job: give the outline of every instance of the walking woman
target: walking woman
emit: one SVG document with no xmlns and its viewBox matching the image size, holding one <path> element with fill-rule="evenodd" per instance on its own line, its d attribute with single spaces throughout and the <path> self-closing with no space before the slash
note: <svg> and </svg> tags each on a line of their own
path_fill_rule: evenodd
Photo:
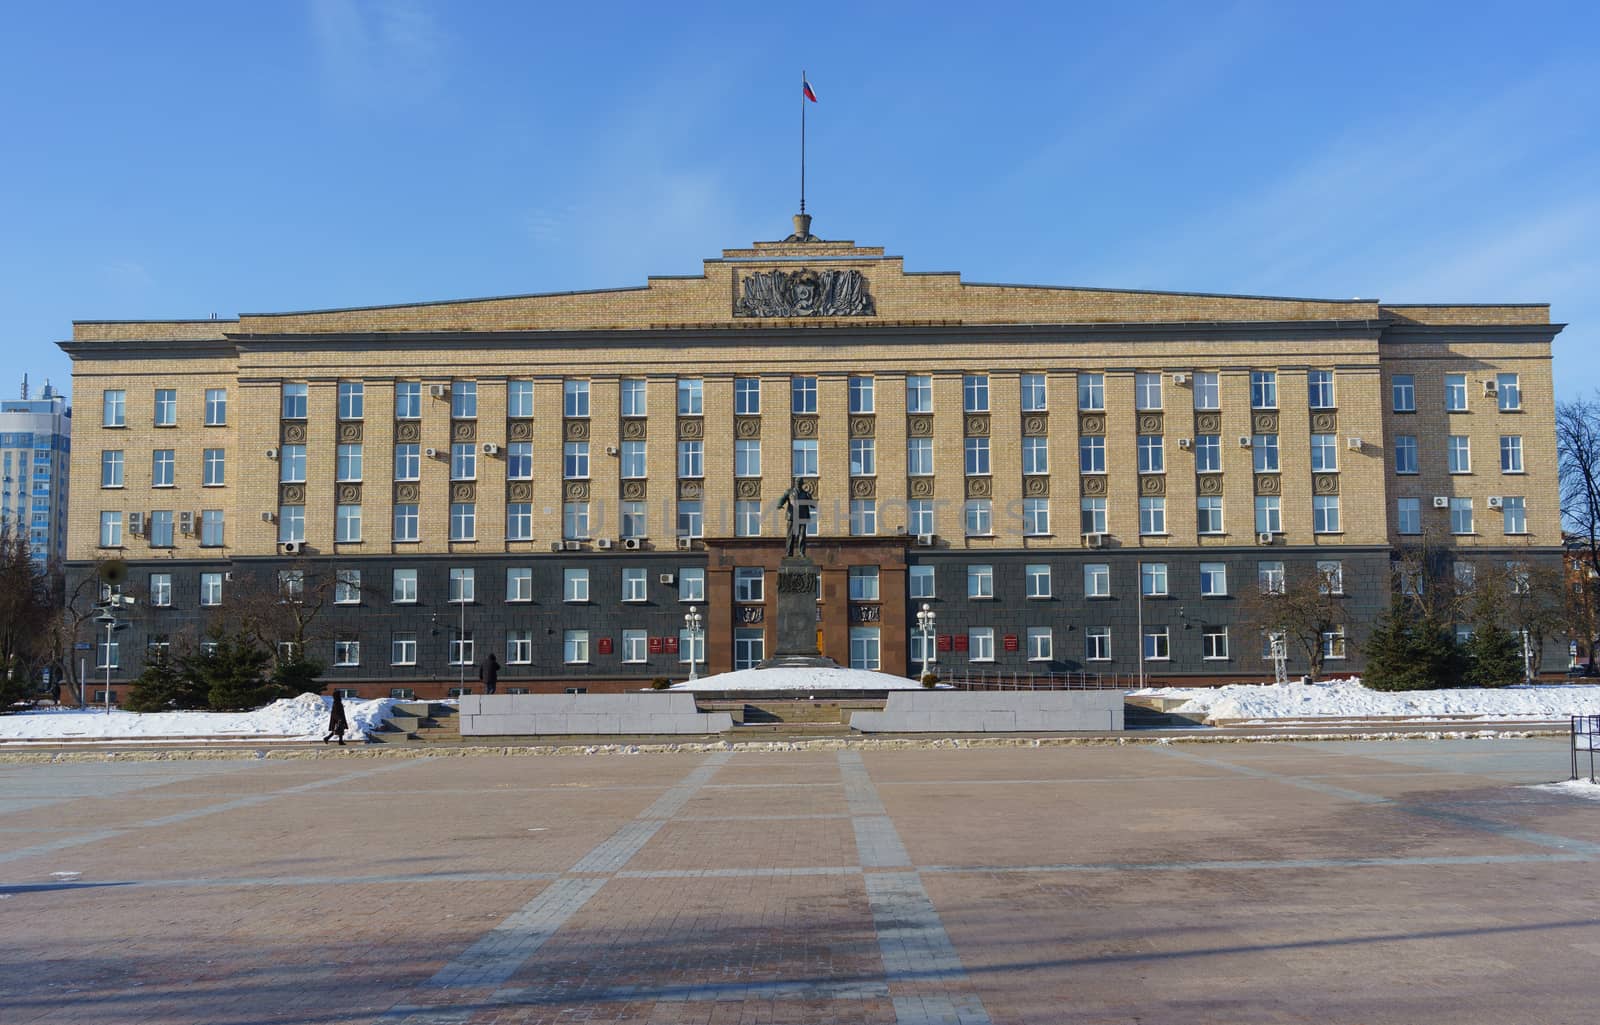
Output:
<svg viewBox="0 0 1600 1025">
<path fill-rule="evenodd" d="M 323 743 L 328 743 L 329 739 L 336 736 L 340 746 L 345 746 L 344 734 L 348 729 L 348 723 L 341 695 L 336 691 L 333 697 L 328 734 L 324 736 Z"/>
</svg>

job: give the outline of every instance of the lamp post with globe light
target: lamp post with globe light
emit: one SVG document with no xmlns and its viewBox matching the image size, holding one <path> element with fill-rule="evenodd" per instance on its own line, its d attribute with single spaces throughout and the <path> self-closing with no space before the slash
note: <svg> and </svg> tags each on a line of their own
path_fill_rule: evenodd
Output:
<svg viewBox="0 0 1600 1025">
<path fill-rule="evenodd" d="M 927 603 L 923 603 L 916 615 L 917 625 L 922 637 L 922 678 L 928 675 L 933 646 L 933 642 L 936 614 Z"/>
<path fill-rule="evenodd" d="M 702 633 L 703 617 L 696 606 L 691 605 L 684 616 L 684 624 L 689 646 L 689 656 L 690 670 L 688 680 L 693 683 L 698 679 L 697 672 L 697 653 L 698 639 Z"/>
</svg>

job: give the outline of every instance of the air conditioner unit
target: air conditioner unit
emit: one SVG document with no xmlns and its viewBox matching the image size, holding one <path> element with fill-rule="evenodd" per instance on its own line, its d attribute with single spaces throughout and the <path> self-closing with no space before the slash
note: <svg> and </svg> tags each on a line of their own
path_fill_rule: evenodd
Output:
<svg viewBox="0 0 1600 1025">
<path fill-rule="evenodd" d="M 1242 435 L 1238 437 L 1239 447 L 1248 449 L 1252 447 L 1252 436 Z"/>
<path fill-rule="evenodd" d="M 1449 504 L 1449 498 L 1445 496 L 1435 496 L 1432 501 L 1433 507 L 1436 508 L 1448 508 Z"/>
<path fill-rule="evenodd" d="M 608 538 L 598 538 L 594 543 L 596 548 L 600 550 L 610 550 L 614 543 L 612 539 Z"/>
<path fill-rule="evenodd" d="M 439 454 L 438 449 L 431 447 L 424 449 L 425 456 L 429 458 L 437 458 Z"/>
<path fill-rule="evenodd" d="M 1177 439 L 1177 445 L 1180 450 L 1188 450 L 1192 448 L 1192 439 L 1185 437 Z"/>
<path fill-rule="evenodd" d="M 1488 496 L 1486 500 L 1487 507 L 1491 509 L 1499 509 L 1503 507 L 1503 496 Z"/>
<path fill-rule="evenodd" d="M 614 445 L 607 445 L 605 448 L 605 454 L 609 456 L 616 456 L 619 451 L 618 447 Z"/>
<path fill-rule="evenodd" d="M 1361 451 L 1363 447 L 1363 441 L 1361 437 L 1352 436 L 1347 438 L 1347 446 L 1350 451 Z"/>
<path fill-rule="evenodd" d="M 672 585 L 676 583 L 676 579 L 674 573 L 660 573 L 658 576 L 658 583 L 665 585 Z"/>
<path fill-rule="evenodd" d="M 303 542 L 295 541 L 287 541 L 282 543 L 281 547 L 285 554 L 299 554 L 303 547 Z"/>
<path fill-rule="evenodd" d="M 485 442 L 482 446 L 482 452 L 486 455 L 493 456 L 499 454 L 500 450 L 500 446 L 494 443 Z"/>
<path fill-rule="evenodd" d="M 1172 380 L 1174 384 L 1180 386 L 1188 384 L 1189 380 L 1189 376 L 1187 373 L 1180 372 L 1172 374 Z"/>
<path fill-rule="evenodd" d="M 642 549 L 644 539 L 639 537 L 629 537 L 622 540 L 624 550 L 635 551 Z"/>
<path fill-rule="evenodd" d="M 179 525 L 181 533 L 185 535 L 191 535 L 194 533 L 195 513 L 188 511 L 183 511 L 179 513 Z"/>
<path fill-rule="evenodd" d="M 1485 397 L 1493 397 L 1497 395 L 1497 381 L 1493 380 L 1482 380 L 1483 392 Z"/>
<path fill-rule="evenodd" d="M 554 541 L 550 543 L 550 550 L 553 552 L 559 552 L 564 550 L 564 544 L 560 541 Z"/>
<path fill-rule="evenodd" d="M 145 524 L 144 514 L 141 512 L 130 512 L 127 516 L 127 527 L 130 534 L 137 535 L 143 535 Z"/>
<path fill-rule="evenodd" d="M 563 542 L 563 548 L 567 551 L 577 551 L 581 550 L 581 541 L 574 539 L 572 540 L 567 540 Z"/>
<path fill-rule="evenodd" d="M 916 535 L 916 544 L 919 546 L 928 547 L 933 545 L 935 541 L 935 535 L 932 533 L 920 533 Z"/>
<path fill-rule="evenodd" d="M 270 460 L 277 460 L 279 453 L 279 449 L 272 447 L 270 447 L 265 450 L 265 457 Z"/>
<path fill-rule="evenodd" d="M 1271 545 L 1274 541 L 1275 535 L 1271 532 L 1260 532 L 1257 536 L 1258 543 L 1264 545 Z"/>
<path fill-rule="evenodd" d="M 443 399 L 449 395 L 449 387 L 444 384 L 433 384 L 429 386 L 429 392 L 430 396 L 436 399 Z"/>
<path fill-rule="evenodd" d="M 1100 548 L 1104 547 L 1105 541 L 1105 534 L 1097 532 L 1092 532 L 1084 535 L 1084 540 L 1087 547 L 1094 548 Z"/>
<path fill-rule="evenodd" d="M 276 515 L 270 511 L 264 511 L 260 514 L 263 522 L 272 523 L 276 521 Z"/>
<path fill-rule="evenodd" d="M 223 574 L 223 578 L 224 582 L 231 582 L 233 579 L 233 573 L 230 571 L 225 571 Z"/>
<path fill-rule="evenodd" d="M 677 547 L 681 550 L 688 550 L 693 548 L 693 539 L 688 536 L 681 536 L 677 538 Z"/>
</svg>

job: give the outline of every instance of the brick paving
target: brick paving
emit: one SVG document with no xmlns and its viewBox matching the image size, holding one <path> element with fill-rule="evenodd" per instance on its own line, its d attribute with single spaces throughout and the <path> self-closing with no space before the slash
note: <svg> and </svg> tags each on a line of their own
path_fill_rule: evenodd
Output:
<svg viewBox="0 0 1600 1025">
<path fill-rule="evenodd" d="M 0 764 L 0 1021 L 9 1025 L 344 1022 L 472 1025 L 606 1021 L 657 1025 L 787 1023 L 1589 1022 L 1600 947 L 1600 804 L 1522 787 L 1565 776 L 1563 743 L 1528 740 L 694 753 L 606 756 Z"/>
</svg>

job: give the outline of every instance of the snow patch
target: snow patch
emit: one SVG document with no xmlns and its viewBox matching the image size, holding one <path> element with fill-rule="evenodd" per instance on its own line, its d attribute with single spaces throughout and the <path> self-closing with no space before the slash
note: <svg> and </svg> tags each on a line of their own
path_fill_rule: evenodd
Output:
<svg viewBox="0 0 1600 1025">
<path fill-rule="evenodd" d="M 1528 787 L 1531 789 L 1564 794 L 1585 799 L 1600 801 L 1600 783 L 1591 782 L 1587 779 L 1577 779 L 1552 783 L 1535 785 Z"/>
<path fill-rule="evenodd" d="M 1502 721 L 1553 721 L 1576 715 L 1600 714 L 1600 685 L 1531 685 L 1494 689 L 1459 688 L 1428 691 L 1382 692 L 1366 689 L 1357 678 L 1310 683 L 1240 684 L 1211 688 L 1151 688 L 1133 691 L 1130 695 L 1184 699 L 1184 704 L 1167 710 L 1181 714 L 1202 715 L 1208 720 L 1273 720 L 1331 718 L 1400 718 L 1425 721 L 1463 717 Z"/>
<path fill-rule="evenodd" d="M 195 711 L 140 713 L 117 710 L 60 708 L 35 710 L 0 717 L 0 741 L 81 740 L 131 740 L 178 737 L 259 739 L 265 741 L 300 741 L 319 738 L 326 733 L 333 698 L 307 693 L 294 698 L 281 699 L 254 711 L 226 713 Z M 361 740 L 387 717 L 396 702 L 392 699 L 345 699 L 344 704 L 350 728 L 347 739 Z"/>
</svg>

